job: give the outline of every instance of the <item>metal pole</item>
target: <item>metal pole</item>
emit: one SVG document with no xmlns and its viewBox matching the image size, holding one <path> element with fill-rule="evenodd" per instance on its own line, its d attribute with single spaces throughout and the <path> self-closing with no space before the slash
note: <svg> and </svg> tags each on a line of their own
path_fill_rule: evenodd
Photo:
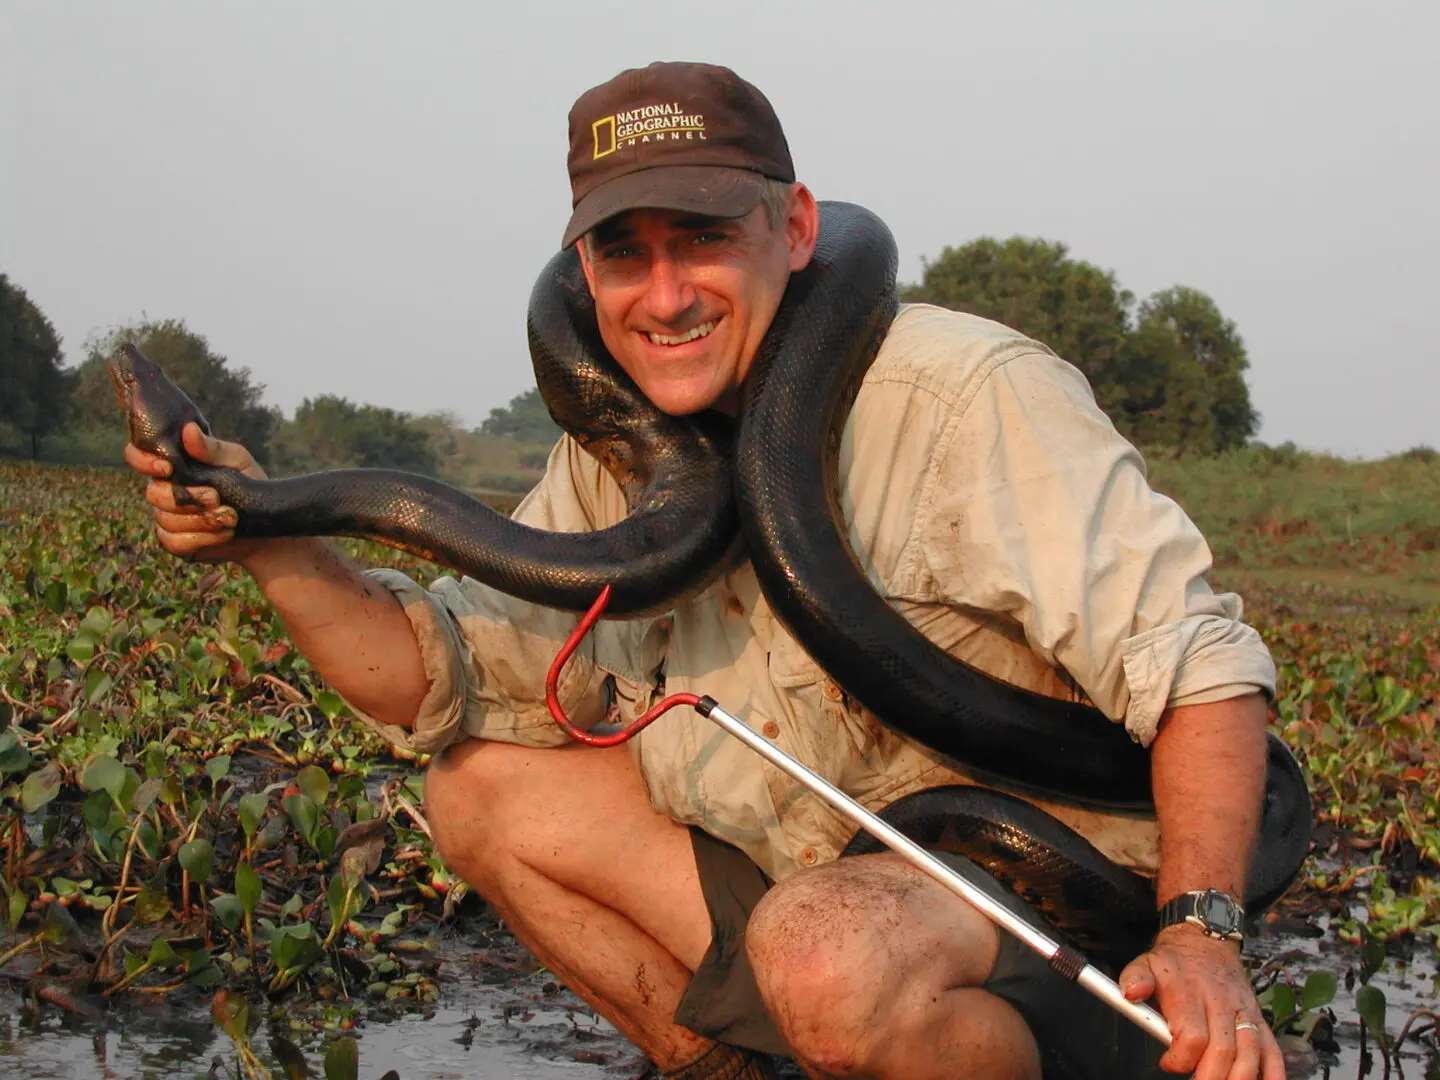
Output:
<svg viewBox="0 0 1440 1080">
<path fill-rule="evenodd" d="M 1167 1047 L 1173 1038 L 1164 1018 L 1149 1006 L 1126 999 L 1117 984 L 1101 971 L 1024 920 L 920 846 L 801 763 L 758 734 L 707 696 L 694 706 L 699 714 L 709 719 L 839 811 L 905 859 L 955 893 L 1048 960 L 1058 969 L 1142 1028 Z M 1063 970 L 1066 960 L 1074 959 L 1084 963 L 1073 975 Z"/>
</svg>

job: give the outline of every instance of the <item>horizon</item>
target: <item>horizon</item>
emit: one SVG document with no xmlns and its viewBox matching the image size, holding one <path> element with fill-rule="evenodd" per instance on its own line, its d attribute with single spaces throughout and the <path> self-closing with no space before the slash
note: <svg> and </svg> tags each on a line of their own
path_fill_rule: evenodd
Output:
<svg viewBox="0 0 1440 1080">
<path fill-rule="evenodd" d="M 1427 317 L 1432 249 L 1440 238 L 1440 145 L 1423 138 L 1440 85 L 1424 45 L 1440 31 L 1440 9 L 1412 2 L 1361 13 L 1339 4 L 1183 5 L 1160 9 L 1132 0 L 1079 11 L 1051 2 L 887 7 L 882 18 L 860 4 L 731 5 L 730 19 L 696 36 L 662 4 L 576 3 L 553 25 L 555 9 L 507 11 L 327 3 L 220 11 L 161 0 L 122 10 L 91 3 L 19 5 L 0 44 L 0 129 L 16 152 L 0 165 L 0 267 L 50 318 L 74 367 L 93 336 L 145 319 L 178 319 L 265 388 L 264 399 L 289 417 L 302 400 L 328 393 L 417 415 L 448 411 L 472 428 L 534 384 L 524 336 L 525 300 L 569 213 L 564 117 L 576 96 L 623 68 L 678 54 L 729 65 L 769 95 L 785 126 L 800 174 L 820 196 L 864 203 L 889 222 L 901 247 L 901 282 L 919 281 L 924 259 L 983 236 L 1043 238 L 1065 244 L 1072 257 L 1106 268 L 1138 299 L 1175 284 L 1209 294 L 1244 338 L 1261 442 L 1373 460 L 1438 441 L 1432 403 L 1440 396 L 1440 332 Z"/>
</svg>

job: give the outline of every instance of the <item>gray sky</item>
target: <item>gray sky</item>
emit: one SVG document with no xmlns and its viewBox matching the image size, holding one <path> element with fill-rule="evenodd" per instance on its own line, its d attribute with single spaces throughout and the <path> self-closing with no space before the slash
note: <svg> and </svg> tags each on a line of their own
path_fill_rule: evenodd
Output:
<svg viewBox="0 0 1440 1080">
<path fill-rule="evenodd" d="M 799 173 L 820 196 L 864 203 L 887 220 L 901 244 L 903 281 L 918 279 L 923 257 L 982 235 L 1047 237 L 1111 271 L 1139 297 L 1176 283 L 1207 291 L 1239 326 L 1251 356 L 1250 384 L 1265 439 L 1367 458 L 1440 439 L 1440 321 L 1434 318 L 1440 226 L 1438 4 L 1277 2 L 844 2 L 612 3 L 130 2 L 0 0 L 0 265 L 51 317 L 73 362 L 90 335 L 142 317 L 178 317 L 267 386 L 267 399 L 287 410 L 324 391 L 416 412 L 450 408 L 471 424 L 533 383 L 524 338 L 524 309 L 533 278 L 557 245 L 568 210 L 565 115 L 577 94 L 624 68 L 659 59 L 700 59 L 729 65 L 768 94 L 785 125 Z"/>
</svg>

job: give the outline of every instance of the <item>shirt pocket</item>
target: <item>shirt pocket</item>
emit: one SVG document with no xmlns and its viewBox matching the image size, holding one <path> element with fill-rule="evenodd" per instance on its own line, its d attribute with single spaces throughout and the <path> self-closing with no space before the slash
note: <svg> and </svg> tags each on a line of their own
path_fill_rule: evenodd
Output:
<svg viewBox="0 0 1440 1080">
<path fill-rule="evenodd" d="M 777 626 L 768 655 L 769 675 L 781 714 L 773 718 L 780 728 L 779 744 L 824 778 L 844 790 L 867 783 L 874 772 L 877 740 L 863 709 L 820 666 L 794 638 Z"/>
</svg>

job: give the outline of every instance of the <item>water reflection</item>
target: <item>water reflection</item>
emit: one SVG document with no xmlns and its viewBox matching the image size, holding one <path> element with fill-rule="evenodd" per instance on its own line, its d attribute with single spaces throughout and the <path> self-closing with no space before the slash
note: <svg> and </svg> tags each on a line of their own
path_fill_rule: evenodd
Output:
<svg viewBox="0 0 1440 1080">
<path fill-rule="evenodd" d="M 391 1016 L 377 1006 L 352 1031 L 360 1044 L 361 1078 L 373 1080 L 392 1068 L 404 1079 L 440 1080 L 476 1077 L 521 1080 L 633 1080 L 644 1071 L 645 1060 L 606 1023 L 542 972 L 518 976 L 511 965 L 489 964 L 478 949 L 468 959 L 446 963 L 441 1002 L 425 1011 Z M 168 999 L 133 993 L 106 1011 L 103 999 L 89 999 L 103 1010 L 93 1017 L 80 1017 L 46 1004 L 38 1008 L 12 984 L 0 984 L 0 1077 L 66 1080 L 234 1076 L 232 1044 L 212 1025 L 205 996 Z M 1281 935 L 1260 938 L 1248 951 L 1255 959 L 1281 958 L 1297 983 L 1319 967 L 1335 972 L 1342 985 L 1333 1003 L 1339 1054 L 1292 1060 L 1289 1076 L 1344 1080 L 1361 1077 L 1360 1024 L 1354 1008 L 1354 989 L 1345 989 L 1346 972 L 1358 966 L 1357 952 L 1328 934 L 1314 939 Z M 1393 957 L 1372 981 L 1387 995 L 1387 1028 L 1394 1036 L 1407 1016 L 1419 1009 L 1440 1010 L 1440 984 L 1435 951 L 1424 938 L 1407 963 Z M 280 1033 L 300 1045 L 318 1077 L 325 1047 L 334 1034 L 291 1027 L 284 1012 L 279 1020 L 253 1019 L 251 1043 L 276 1076 L 284 1075 L 269 1050 L 270 1037 Z M 1431 1061 L 1426 1048 L 1412 1042 L 1402 1051 L 1390 1076 L 1424 1078 Z M 1384 1072 L 1378 1053 L 1368 1075 L 1379 1078 Z"/>
</svg>

